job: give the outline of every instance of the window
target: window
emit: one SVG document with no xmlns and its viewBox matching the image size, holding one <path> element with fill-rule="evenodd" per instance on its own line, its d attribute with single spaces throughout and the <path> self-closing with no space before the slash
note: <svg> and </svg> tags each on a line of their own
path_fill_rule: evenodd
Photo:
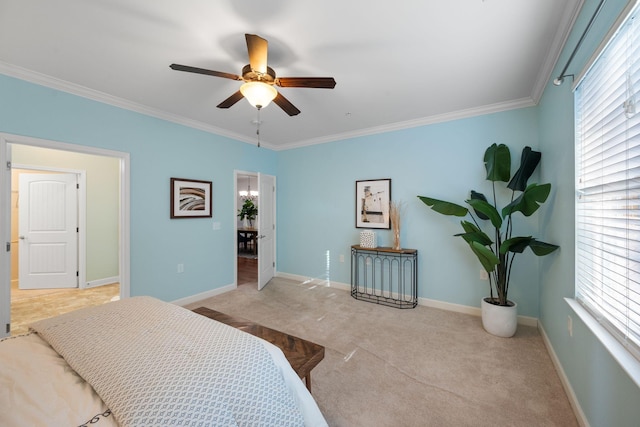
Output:
<svg viewBox="0 0 640 427">
<path fill-rule="evenodd" d="M 636 5 L 578 84 L 575 91 L 576 115 L 576 299 L 636 357 L 640 360 L 640 103 L 640 93 L 640 13 Z"/>
</svg>

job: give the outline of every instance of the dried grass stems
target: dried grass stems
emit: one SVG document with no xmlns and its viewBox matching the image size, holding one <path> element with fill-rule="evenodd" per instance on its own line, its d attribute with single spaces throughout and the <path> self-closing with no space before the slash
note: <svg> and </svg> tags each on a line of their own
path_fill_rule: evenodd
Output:
<svg viewBox="0 0 640 427">
<path fill-rule="evenodd" d="M 393 231 L 393 250 L 400 250 L 401 247 L 400 242 L 401 216 L 403 208 L 403 202 L 398 202 L 390 201 L 389 209 L 389 213 L 390 217 L 391 227 Z"/>
</svg>

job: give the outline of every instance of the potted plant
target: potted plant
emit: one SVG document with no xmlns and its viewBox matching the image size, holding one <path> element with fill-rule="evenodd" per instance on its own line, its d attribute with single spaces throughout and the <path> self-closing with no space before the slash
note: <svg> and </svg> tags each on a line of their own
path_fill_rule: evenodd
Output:
<svg viewBox="0 0 640 427">
<path fill-rule="evenodd" d="M 528 248 L 537 256 L 547 255 L 558 249 L 558 245 L 542 242 L 530 236 L 513 236 L 513 218 L 516 213 L 529 217 L 546 201 L 551 189 L 551 184 L 526 184 L 541 160 L 541 153 L 534 151 L 529 147 L 523 148 L 520 166 L 516 173 L 511 178 L 511 155 L 508 147 L 503 144 L 498 145 L 494 143 L 485 151 L 484 161 L 487 174 L 486 179 L 492 182 L 493 195 L 491 203 L 482 193 L 473 191 L 465 202 L 471 209 L 457 204 L 419 195 L 420 200 L 440 214 L 462 217 L 469 216 L 472 221 L 461 220 L 463 232 L 455 235 L 461 237 L 465 240 L 488 274 L 490 295 L 481 301 L 483 326 L 488 332 L 501 336 L 513 336 L 517 327 L 517 305 L 508 299 L 508 294 L 512 266 L 516 255 Z M 508 182 L 507 188 L 511 190 L 511 201 L 499 211 L 496 193 L 496 182 Z M 509 319 L 495 320 L 490 318 L 491 313 L 502 313 L 505 308 Z M 489 232 L 482 231 L 481 220 L 490 222 Z"/>
<path fill-rule="evenodd" d="M 258 209 L 251 199 L 246 199 L 242 207 L 238 212 L 238 217 L 242 220 L 247 220 L 249 224 L 249 228 L 253 228 L 253 222 L 258 214 Z"/>
</svg>

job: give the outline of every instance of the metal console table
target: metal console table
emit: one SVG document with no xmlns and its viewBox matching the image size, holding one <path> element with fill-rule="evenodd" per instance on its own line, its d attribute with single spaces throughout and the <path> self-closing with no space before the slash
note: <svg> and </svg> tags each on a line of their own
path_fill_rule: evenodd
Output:
<svg viewBox="0 0 640 427">
<path fill-rule="evenodd" d="M 395 250 L 389 247 L 365 248 L 355 244 L 351 248 L 351 294 L 353 298 L 388 306 L 399 308 L 415 308 L 417 304 L 417 276 L 418 272 L 417 257 L 417 249 L 403 249 Z"/>
</svg>

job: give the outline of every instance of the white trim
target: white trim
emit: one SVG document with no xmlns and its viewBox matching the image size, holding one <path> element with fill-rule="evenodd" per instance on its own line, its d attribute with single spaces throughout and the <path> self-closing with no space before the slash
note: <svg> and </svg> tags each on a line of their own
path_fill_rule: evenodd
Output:
<svg viewBox="0 0 640 427">
<path fill-rule="evenodd" d="M 609 352 L 636 385 L 640 388 L 640 360 L 636 359 L 623 345 L 582 306 L 579 302 L 572 298 L 564 298 L 567 303 L 575 313 L 591 331 L 595 336 Z"/>
<path fill-rule="evenodd" d="M 482 312 L 480 307 L 476 307 L 457 304 L 419 297 L 418 300 L 419 305 L 455 312 L 472 315 L 480 317 Z M 538 327 L 538 318 L 533 317 L 518 315 L 518 324 L 526 326 Z"/>
<path fill-rule="evenodd" d="M 545 59 L 542 69 L 534 86 L 532 96 L 536 104 L 539 102 L 550 79 L 554 68 L 558 61 L 569 37 L 576 20 L 584 4 L 584 0 L 567 2 L 561 18 L 559 28 L 563 30 L 556 33 L 551 47 L 549 50 L 550 54 Z"/>
<path fill-rule="evenodd" d="M 296 143 L 287 144 L 282 147 L 269 147 L 276 151 L 280 151 L 337 141 L 354 138 L 418 127 L 467 118 L 496 113 L 528 107 L 535 106 L 536 102 L 531 97 L 527 97 L 516 100 L 492 104 L 443 114 L 379 126 L 317 138 L 300 141 Z"/>
<path fill-rule="evenodd" d="M 219 288 L 214 289 L 197 294 L 187 297 L 172 301 L 172 303 L 178 305 L 183 306 L 197 302 L 237 289 L 237 286 L 234 284 L 230 284 Z"/>
<path fill-rule="evenodd" d="M 11 291 L 11 251 L 5 250 L 5 245 L 11 245 L 11 190 L 10 186 L 11 180 L 11 170 L 7 167 L 7 163 L 11 157 L 11 146 L 6 143 L 4 135 L 0 134 L 0 243 L 3 245 L 0 248 L 0 281 L 0 338 L 10 335 L 6 329 L 10 326 L 11 313 L 11 303 L 10 299 Z"/>
<path fill-rule="evenodd" d="M 320 277 L 314 278 L 307 276 L 298 275 L 284 272 L 276 271 L 275 276 L 276 277 L 292 280 L 300 282 L 304 284 L 312 283 L 317 285 L 321 285 L 329 287 L 334 287 L 341 290 L 350 291 L 351 288 L 349 284 L 328 280 L 325 278 Z"/>
<path fill-rule="evenodd" d="M 426 307 L 430 307 L 444 310 L 477 316 L 481 316 L 481 308 L 449 303 L 436 300 L 419 297 L 418 304 Z M 314 283 L 321 284 L 350 292 L 351 288 L 350 284 L 333 281 L 320 277 L 315 278 L 278 271 L 276 274 L 277 277 L 298 281 L 304 283 Z M 523 316 L 518 316 L 518 324 L 537 327 L 538 323 L 538 319 L 533 317 Z"/>
<path fill-rule="evenodd" d="M 85 283 L 85 288 L 91 288 L 118 283 L 119 283 L 120 279 L 119 276 L 112 276 L 114 277 L 109 277 L 90 281 Z"/>
<path fill-rule="evenodd" d="M 85 87 L 58 79 L 1 61 L 0 62 L 0 73 L 12 77 L 103 103 L 189 127 L 250 144 L 255 146 L 255 139 L 223 129 L 208 124 L 169 113 Z M 282 146 L 275 146 L 267 141 L 260 142 L 262 147 L 276 151 L 280 151 L 336 141 L 417 127 L 522 108 L 536 105 L 537 101 L 530 97 L 526 97 L 518 100 L 503 102 L 412 120 L 400 122 L 354 131 L 300 141 Z"/>
<path fill-rule="evenodd" d="M 198 121 L 189 119 L 173 114 L 137 103 L 102 92 L 33 71 L 8 63 L 0 61 L 0 73 L 5 75 L 50 88 L 61 91 L 116 107 L 146 115 L 207 132 L 212 133 L 255 145 L 255 139 L 248 137 Z"/>
<path fill-rule="evenodd" d="M 551 358 L 553 364 L 559 376 L 564 389 L 566 393 L 579 425 L 583 427 L 590 427 L 586 417 L 580 405 L 577 397 L 554 349 L 542 324 L 543 323 L 539 323 L 538 328 L 543 340 L 543 342 Z"/>
</svg>

